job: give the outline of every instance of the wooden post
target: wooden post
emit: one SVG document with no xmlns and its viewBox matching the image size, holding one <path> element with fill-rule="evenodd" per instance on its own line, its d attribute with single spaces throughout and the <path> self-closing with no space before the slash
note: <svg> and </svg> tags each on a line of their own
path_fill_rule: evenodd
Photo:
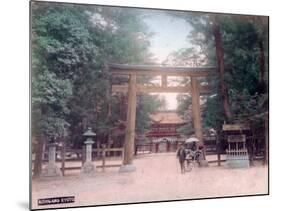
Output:
<svg viewBox="0 0 281 211">
<path fill-rule="evenodd" d="M 159 143 L 158 141 L 155 145 L 155 152 L 158 153 L 159 147 Z"/>
<path fill-rule="evenodd" d="M 84 144 L 82 147 L 82 165 L 85 163 L 86 159 L 86 148 Z"/>
<path fill-rule="evenodd" d="M 140 150 L 141 152 L 142 148 L 143 147 L 139 147 L 138 144 L 135 144 L 134 147 L 134 155 L 137 155 L 138 150 Z"/>
<path fill-rule="evenodd" d="M 134 149 L 135 130 L 136 110 L 136 75 L 132 74 L 129 79 L 128 101 L 126 128 L 125 140 L 124 147 L 124 157 L 123 164 L 126 165 L 132 164 Z"/>
<path fill-rule="evenodd" d="M 220 141 L 218 137 L 218 135 L 216 135 L 216 143 L 217 147 L 216 145 L 217 149 L 217 154 L 218 162 L 218 166 L 221 166 L 221 150 Z"/>
<path fill-rule="evenodd" d="M 162 75 L 161 78 L 161 86 L 163 87 L 167 87 L 167 75 Z"/>
<path fill-rule="evenodd" d="M 106 151 L 105 156 L 110 156 L 110 145 L 109 142 L 106 146 L 107 150 Z"/>
<path fill-rule="evenodd" d="M 101 152 L 102 154 L 100 143 L 101 142 L 97 141 L 97 156 L 98 158 L 101 157 Z"/>
<path fill-rule="evenodd" d="M 124 147 L 121 152 L 121 157 L 123 161 L 124 159 Z"/>
<path fill-rule="evenodd" d="M 106 152 L 106 148 L 105 144 L 102 144 L 102 171 L 105 171 L 105 162 Z"/>
<path fill-rule="evenodd" d="M 62 142 L 61 155 L 61 167 L 62 175 L 65 176 L 65 141 L 63 138 Z"/>
<path fill-rule="evenodd" d="M 203 145 L 203 137 L 201 121 L 200 108 L 200 97 L 198 87 L 197 78 L 191 77 L 191 85 L 192 103 L 192 107 L 193 121 L 195 132 L 195 136 L 200 140 L 200 144 Z"/>
<path fill-rule="evenodd" d="M 265 147 L 264 151 L 265 149 L 264 154 L 264 164 L 268 164 L 269 155 L 268 150 L 268 144 L 269 146 L 268 142 L 269 144 L 268 135 L 269 131 L 268 122 L 269 124 L 268 119 L 268 117 L 266 118 L 265 119 L 264 125 L 265 129 Z"/>
</svg>

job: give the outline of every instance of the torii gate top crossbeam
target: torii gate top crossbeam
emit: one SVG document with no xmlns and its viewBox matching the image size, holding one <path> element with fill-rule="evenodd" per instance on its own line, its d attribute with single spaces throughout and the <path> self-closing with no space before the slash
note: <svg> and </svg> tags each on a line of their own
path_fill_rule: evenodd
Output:
<svg viewBox="0 0 281 211">
<path fill-rule="evenodd" d="M 199 77 L 203 77 L 210 76 L 214 73 L 215 67 L 176 67 L 160 66 L 138 65 L 111 64 L 108 64 L 109 69 L 113 75 L 120 75 L 139 76 L 145 75 L 154 76 L 161 76 L 161 86 L 148 86 L 137 84 L 135 84 L 137 92 L 149 93 L 154 92 L 177 93 L 183 93 L 192 92 L 190 83 L 185 86 L 168 86 L 167 81 L 167 77 L 171 76 L 186 77 L 191 77 L 191 81 L 197 81 L 196 78 Z M 112 92 L 128 92 L 128 85 L 112 85 Z M 203 93 L 207 93 L 209 89 L 208 86 L 196 85 L 196 92 Z"/>
<path fill-rule="evenodd" d="M 133 75 L 131 74 L 140 75 L 146 75 L 157 76 L 161 75 L 172 76 L 182 76 L 199 77 L 203 77 L 208 76 L 213 74 L 216 69 L 216 67 L 184 67 L 180 66 L 176 67 L 170 66 L 165 66 L 143 65 L 136 65 L 118 64 L 114 64 L 110 63 L 112 64 L 108 64 L 108 66 L 112 74 L 119 75 Z"/>
</svg>

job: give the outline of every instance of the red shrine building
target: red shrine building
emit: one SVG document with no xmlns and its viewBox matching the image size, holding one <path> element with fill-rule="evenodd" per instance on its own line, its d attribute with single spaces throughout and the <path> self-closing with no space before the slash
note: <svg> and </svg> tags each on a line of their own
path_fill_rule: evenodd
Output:
<svg viewBox="0 0 281 211">
<path fill-rule="evenodd" d="M 187 123 L 178 115 L 176 111 L 160 111 L 156 113 L 155 113 L 150 116 L 152 122 L 151 123 L 151 129 L 147 132 L 145 136 L 150 142 L 154 149 L 150 150 L 154 152 L 159 152 L 174 151 L 177 149 L 178 143 L 184 140 L 184 138 L 177 131 L 177 129 Z"/>
</svg>

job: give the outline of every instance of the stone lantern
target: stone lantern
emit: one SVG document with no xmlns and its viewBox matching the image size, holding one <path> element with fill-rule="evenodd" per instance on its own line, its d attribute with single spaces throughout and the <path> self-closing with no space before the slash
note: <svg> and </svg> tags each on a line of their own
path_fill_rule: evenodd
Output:
<svg viewBox="0 0 281 211">
<path fill-rule="evenodd" d="M 57 179 L 62 178 L 62 173 L 60 169 L 56 164 L 56 144 L 54 141 L 50 141 L 48 145 L 48 162 L 47 166 L 43 169 L 41 176 L 41 179 Z"/>
<path fill-rule="evenodd" d="M 94 144 L 93 137 L 97 136 L 96 135 L 92 130 L 90 127 L 89 127 L 87 131 L 82 135 L 85 137 L 86 137 L 86 141 L 84 142 L 86 146 L 86 160 L 82 167 L 81 173 L 84 175 L 90 175 L 94 173 L 95 169 L 94 165 L 92 161 L 92 144 Z"/>
</svg>

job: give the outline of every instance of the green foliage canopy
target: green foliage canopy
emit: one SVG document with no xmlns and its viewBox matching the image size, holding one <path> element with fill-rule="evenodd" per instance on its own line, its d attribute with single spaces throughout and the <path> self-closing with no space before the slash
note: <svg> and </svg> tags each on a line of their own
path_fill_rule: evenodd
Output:
<svg viewBox="0 0 281 211">
<path fill-rule="evenodd" d="M 148 50 L 149 44 L 148 38 L 150 35 L 141 19 L 141 14 L 139 10 L 92 6 L 39 2 L 32 2 L 32 117 L 33 135 L 42 135 L 49 139 L 56 139 L 62 137 L 68 137 L 74 145 L 82 143 L 82 134 L 88 126 L 92 127 L 100 139 L 105 139 L 116 120 L 124 119 L 124 111 L 121 113 L 109 112 L 110 106 L 113 102 L 110 91 L 110 84 L 116 80 L 111 78 L 106 66 L 107 62 L 130 63 L 135 64 L 149 62 L 151 56 Z M 141 120 L 137 124 L 137 131 L 143 132 L 149 121 L 149 113 L 155 110 L 158 104 L 156 99 L 143 94 L 139 99 L 137 116 Z M 115 103 L 120 104 L 122 99 L 118 96 Z"/>
</svg>

